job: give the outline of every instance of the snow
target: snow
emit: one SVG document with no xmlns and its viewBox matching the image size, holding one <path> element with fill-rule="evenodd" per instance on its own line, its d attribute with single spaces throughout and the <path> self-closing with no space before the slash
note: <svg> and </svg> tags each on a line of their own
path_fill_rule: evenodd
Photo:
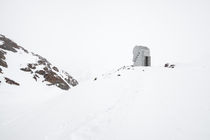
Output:
<svg viewBox="0 0 210 140">
<path fill-rule="evenodd" d="M 90 80 L 79 85 L 67 92 L 62 91 L 52 87 L 46 88 L 36 85 L 36 87 L 10 88 L 1 85 L 0 102 L 0 139 L 9 140 L 15 139 L 28 140 L 28 139 L 35 140 L 56 140 L 60 139 L 65 140 L 114 140 L 118 139 L 123 140 L 131 139 L 136 140 L 142 139 L 149 140 L 158 139 L 165 140 L 172 139 L 187 140 L 185 139 L 195 140 L 199 139 L 206 140 L 210 139 L 210 98 L 209 94 L 210 88 L 208 83 L 210 83 L 209 66 L 195 66 L 184 64 L 177 64 L 174 69 L 161 67 L 125 67 L 119 70 L 108 73 L 98 77 L 97 81 Z"/>
<path fill-rule="evenodd" d="M 0 40 L 0 45 L 3 45 L 4 43 L 4 41 Z"/>
<path fill-rule="evenodd" d="M 155 140 L 210 140 L 210 85 L 210 67 L 209 59 L 210 53 L 209 49 L 210 23 L 209 1 L 205 0 L 193 1 L 186 0 L 168 1 L 143 0 L 139 1 L 127 0 L 86 1 L 82 0 L 75 1 L 57 0 L 48 1 L 38 0 L 34 1 L 16 0 L 1 1 L 0 16 L 4 21 L 0 23 L 0 33 L 13 40 L 19 45 L 45 57 L 59 68 L 69 71 L 72 76 L 79 80 L 80 84 L 68 91 L 62 91 L 55 87 L 46 87 L 41 81 L 37 82 L 26 73 L 14 70 L 26 65 L 29 60 L 33 62 L 34 58 L 21 52 L 14 54 L 7 52 L 8 69 L 2 68 L 4 73 L 0 77 L 0 81 L 4 81 L 4 76 L 8 76 L 13 80 L 21 83 L 20 87 L 9 85 L 3 82 L 0 83 L 0 140 L 102 140 Z M 132 50 L 135 45 L 149 46 L 151 53 L 152 67 L 133 67 L 117 70 L 122 65 L 130 65 L 132 61 Z M 162 67 L 165 62 L 177 62 L 174 69 Z M 116 69 L 102 75 L 101 74 L 114 68 Z"/>
</svg>

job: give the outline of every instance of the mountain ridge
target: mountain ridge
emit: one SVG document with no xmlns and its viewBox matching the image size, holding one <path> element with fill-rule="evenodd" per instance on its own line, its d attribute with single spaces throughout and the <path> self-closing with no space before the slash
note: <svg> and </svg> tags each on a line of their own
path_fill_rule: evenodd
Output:
<svg viewBox="0 0 210 140">
<path fill-rule="evenodd" d="M 45 58 L 39 55 L 29 51 L 19 45 L 3 35 L 0 35 L 0 73 L 2 76 L 0 80 L 0 83 L 5 83 L 13 85 L 21 86 L 21 83 L 19 83 L 18 79 L 14 78 L 16 76 L 12 76 L 13 78 L 6 76 L 7 74 L 7 69 L 9 69 L 14 66 L 12 65 L 19 62 L 17 62 L 18 59 L 22 59 L 22 61 L 20 61 L 18 65 L 15 69 L 15 71 L 19 71 L 26 73 L 30 73 L 32 77 L 36 82 L 40 81 L 44 83 L 49 86 L 53 85 L 63 90 L 68 90 L 72 87 L 78 85 L 78 81 L 75 79 L 68 73 L 60 69 L 53 65 Z M 26 60 L 26 57 L 30 59 Z M 10 63 L 8 59 L 12 59 L 10 61 Z"/>
</svg>

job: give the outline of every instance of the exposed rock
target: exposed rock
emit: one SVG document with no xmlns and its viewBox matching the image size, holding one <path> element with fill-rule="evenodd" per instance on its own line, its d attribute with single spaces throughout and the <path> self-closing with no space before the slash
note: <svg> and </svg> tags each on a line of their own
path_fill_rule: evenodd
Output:
<svg viewBox="0 0 210 140">
<path fill-rule="evenodd" d="M 42 60 L 38 60 L 37 63 L 31 63 L 27 64 L 27 67 L 23 68 L 21 68 L 22 71 L 31 72 L 32 74 L 34 69 L 36 71 L 33 77 L 37 82 L 38 78 L 41 78 L 37 75 L 43 76 L 45 82 L 46 81 L 50 83 L 50 84 L 47 85 L 54 85 L 62 89 L 67 90 L 71 87 L 68 85 L 75 86 L 79 83 L 74 79 L 66 72 L 64 72 L 65 76 L 65 78 L 63 78 L 56 73 L 57 72 L 59 72 L 59 70 L 58 68 L 54 66 L 51 69 L 51 64 L 44 58 L 38 55 L 34 54 L 36 56 Z M 45 67 L 44 68 L 40 70 L 36 70 L 36 66 L 38 66 L 39 65 L 45 65 Z"/>
<path fill-rule="evenodd" d="M 2 35 L 0 37 L 0 40 L 4 41 L 4 44 L 2 45 L 0 45 L 0 49 L 1 47 L 2 49 L 14 52 L 17 52 L 17 50 L 15 50 L 20 48 L 21 47 L 16 44 L 16 43 Z"/>
<path fill-rule="evenodd" d="M 170 68 L 174 68 L 176 66 L 173 64 L 168 67 Z"/>
<path fill-rule="evenodd" d="M 19 69 L 26 72 L 32 72 L 32 70 L 28 67 L 24 68 Z"/>
<path fill-rule="evenodd" d="M 0 60 L 0 66 L 2 66 L 6 68 L 8 67 L 7 63 L 3 60 L 1 58 Z"/>
<path fill-rule="evenodd" d="M 37 82 L 37 78 L 39 78 L 39 77 L 36 73 L 33 77 Z"/>
<path fill-rule="evenodd" d="M 28 50 L 27 50 L 20 46 L 20 47 L 25 53 L 29 53 Z"/>
<path fill-rule="evenodd" d="M 8 67 L 7 63 L 5 61 L 6 57 L 5 56 L 6 52 L 2 50 L 0 50 L 0 66 L 2 66 L 6 68 Z"/>
<path fill-rule="evenodd" d="M 53 69 L 58 72 L 59 72 L 58 68 L 54 66 Z"/>
<path fill-rule="evenodd" d="M 42 75 L 45 75 L 45 71 L 43 70 L 37 70 L 35 73 Z"/>
<path fill-rule="evenodd" d="M 169 67 L 169 65 L 171 64 L 167 63 L 163 66 L 165 67 Z"/>
<path fill-rule="evenodd" d="M 66 90 L 68 90 L 70 88 L 68 84 L 60 77 L 55 73 L 51 71 L 48 72 L 48 73 L 44 75 L 45 81 L 47 81 L 52 84 L 49 85 L 55 85 L 60 88 Z"/>
<path fill-rule="evenodd" d="M 67 81 L 67 83 L 73 86 L 79 85 L 78 84 L 77 80 L 73 79 L 73 77 L 71 76 L 66 72 L 63 73 L 65 74 L 67 78 L 65 78 L 65 81 Z"/>
<path fill-rule="evenodd" d="M 21 50 L 28 54 L 29 55 L 30 55 L 37 61 L 33 61 L 31 58 L 32 62 L 30 62 L 21 68 L 20 69 L 21 71 L 26 72 L 30 72 L 33 79 L 35 79 L 37 82 L 39 78 L 43 78 L 45 80 L 41 81 L 43 82 L 47 81 L 48 85 L 54 85 L 62 89 L 66 90 L 70 89 L 71 86 L 75 86 L 78 84 L 77 80 L 76 80 L 67 73 L 58 69 L 57 67 L 52 65 L 48 60 L 41 56 L 37 54 L 29 52 L 25 49 L 17 44 L 11 40 L 2 35 L 0 35 L 0 66 L 2 66 L 6 68 L 8 67 L 8 65 L 6 61 L 6 55 L 8 51 L 14 52 L 15 53 L 20 51 Z M 10 79 L 5 77 L 6 83 L 17 85 L 20 84 Z M 0 67 L 0 73 L 3 73 L 2 69 Z M 22 51 L 21 53 L 18 54 L 22 54 Z"/>
<path fill-rule="evenodd" d="M 50 67 L 51 63 L 48 61 L 46 61 L 48 60 L 43 57 L 37 54 L 33 53 L 32 54 L 32 55 L 38 57 L 39 58 L 38 63 L 40 65 L 47 65 L 47 67 Z"/>
<path fill-rule="evenodd" d="M 36 69 L 36 64 L 28 64 L 28 67 L 32 69 Z"/>
<path fill-rule="evenodd" d="M 5 78 L 6 83 L 13 85 L 15 85 L 19 86 L 20 84 L 6 77 Z"/>
<path fill-rule="evenodd" d="M 72 79 L 71 85 L 74 86 L 78 85 L 79 84 L 77 80 L 76 79 Z"/>
<path fill-rule="evenodd" d="M 38 60 L 38 64 L 41 65 L 46 65 L 46 62 L 43 60 Z"/>
<path fill-rule="evenodd" d="M 59 69 L 56 67 L 55 66 L 51 67 L 51 63 L 50 63 L 44 58 L 39 55 L 33 53 L 33 55 L 38 57 L 39 59 L 37 63 L 40 65 L 45 65 L 45 66 L 42 71 L 41 69 L 35 72 L 41 75 L 44 75 L 44 81 L 48 81 L 50 84 L 48 85 L 55 85 L 60 88 L 66 90 L 67 90 L 71 87 L 68 85 L 75 86 L 78 84 L 77 80 L 73 79 L 67 72 L 64 72 L 64 73 L 66 77 L 67 78 L 64 78 L 60 77 L 57 73 L 53 72 L 53 70 L 57 72 L 59 72 Z"/>
<path fill-rule="evenodd" d="M 69 84 L 73 86 L 73 87 L 77 85 L 78 85 L 78 84 L 77 80 L 73 79 L 69 79 L 65 78 L 65 79 L 68 83 Z"/>
<path fill-rule="evenodd" d="M 8 38 L 7 39 L 4 35 L 0 35 L 0 41 L 1 41 L 5 42 L 1 45 L 0 44 L 0 48 L 2 48 L 2 49 L 14 52 L 17 52 L 18 49 L 22 49 L 25 53 L 29 53 L 27 50 L 22 47 L 18 45 L 14 42 Z"/>
<path fill-rule="evenodd" d="M 46 71 L 48 71 L 48 68 L 46 67 L 42 68 Z"/>
<path fill-rule="evenodd" d="M 171 64 L 167 63 L 163 66 L 169 68 L 174 68 L 175 66 L 175 64 Z"/>
<path fill-rule="evenodd" d="M 0 59 L 6 60 L 5 59 L 7 58 L 4 56 L 6 53 L 6 52 L 2 50 L 0 50 Z"/>
</svg>

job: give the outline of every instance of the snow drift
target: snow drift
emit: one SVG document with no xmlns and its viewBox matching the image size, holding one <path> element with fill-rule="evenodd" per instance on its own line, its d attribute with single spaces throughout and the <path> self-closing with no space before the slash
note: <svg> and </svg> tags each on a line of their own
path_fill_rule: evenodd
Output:
<svg viewBox="0 0 210 140">
<path fill-rule="evenodd" d="M 19 139 L 24 140 L 88 140 L 137 140 L 141 139 L 148 140 L 196 140 L 200 139 L 205 140 L 209 140 L 210 136 L 210 98 L 209 93 L 210 89 L 209 84 L 210 83 L 209 66 L 195 66 L 176 64 L 175 68 L 170 68 L 162 66 L 158 67 L 123 67 L 117 70 L 110 72 L 84 83 L 81 83 L 70 91 L 72 92 L 52 89 L 40 88 L 37 95 L 37 88 L 29 94 L 22 89 L 14 90 L 6 88 L 1 89 L 0 100 L 0 139 L 7 140 Z M 64 92 L 68 94 L 60 94 Z"/>
</svg>

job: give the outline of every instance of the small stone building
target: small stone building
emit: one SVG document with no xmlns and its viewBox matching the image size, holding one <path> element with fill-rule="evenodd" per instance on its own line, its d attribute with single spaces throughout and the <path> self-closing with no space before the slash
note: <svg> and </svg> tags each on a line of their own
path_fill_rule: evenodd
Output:
<svg viewBox="0 0 210 140">
<path fill-rule="evenodd" d="M 133 65 L 136 66 L 151 66 L 151 60 L 150 51 L 148 47 L 142 46 L 135 46 L 133 50 Z"/>
</svg>

